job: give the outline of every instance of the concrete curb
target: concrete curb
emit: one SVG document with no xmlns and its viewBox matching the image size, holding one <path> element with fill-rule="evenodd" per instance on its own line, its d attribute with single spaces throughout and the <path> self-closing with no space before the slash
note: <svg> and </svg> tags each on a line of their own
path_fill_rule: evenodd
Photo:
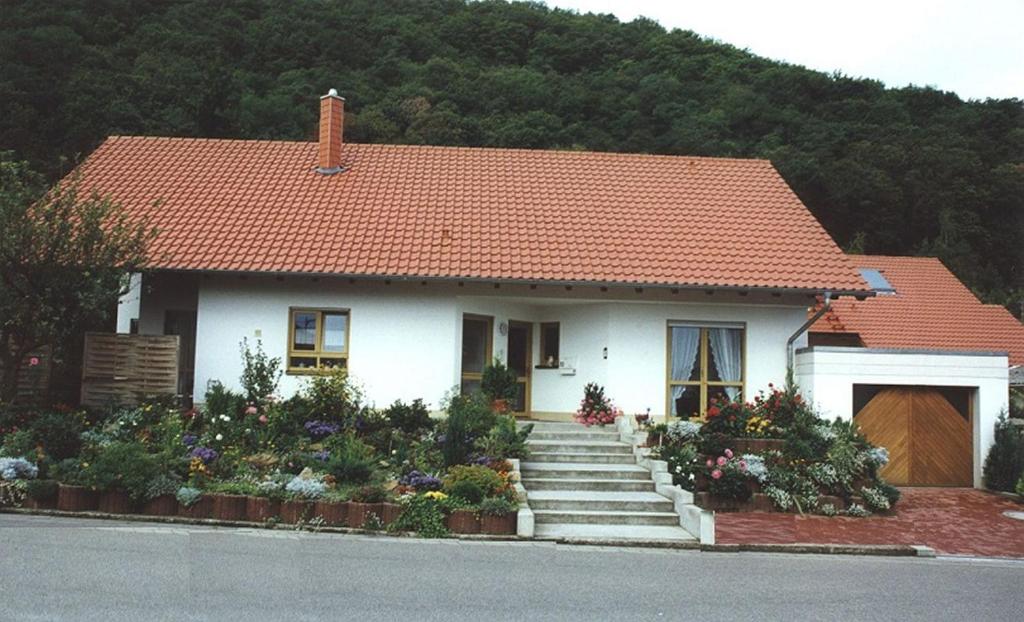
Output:
<svg viewBox="0 0 1024 622">
<path fill-rule="evenodd" d="M 935 558 L 936 552 L 929 547 L 920 545 L 859 545 L 837 544 L 750 544 L 725 544 L 701 545 L 700 550 L 706 552 L 730 553 L 751 552 L 802 554 L 846 555 Z"/>
</svg>

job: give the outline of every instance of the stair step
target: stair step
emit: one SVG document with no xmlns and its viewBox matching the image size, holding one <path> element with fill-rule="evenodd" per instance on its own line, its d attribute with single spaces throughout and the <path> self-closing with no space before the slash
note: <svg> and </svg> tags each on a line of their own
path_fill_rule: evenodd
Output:
<svg viewBox="0 0 1024 622">
<path fill-rule="evenodd" d="M 600 432 L 617 433 L 617 429 L 615 425 L 598 426 L 591 426 L 587 427 L 582 424 L 573 422 L 558 422 L 530 421 L 519 423 L 520 428 L 530 424 L 534 425 L 533 432 Z"/>
<path fill-rule="evenodd" d="M 574 523 L 618 525 L 654 525 L 679 526 L 679 516 L 673 512 L 614 511 L 552 510 L 534 510 L 534 519 L 537 524 L 570 524 Z"/>
<path fill-rule="evenodd" d="M 535 491 L 528 494 L 530 508 L 536 510 L 590 511 L 595 512 L 618 511 L 649 512 L 670 512 L 674 509 L 672 502 L 658 494 L 650 492 L 599 491 Z"/>
<path fill-rule="evenodd" d="M 636 458 L 631 454 L 616 453 L 566 452 L 543 452 L 531 451 L 530 456 L 530 460 L 534 462 L 553 462 L 621 464 L 625 465 L 632 464 L 636 464 Z"/>
<path fill-rule="evenodd" d="M 537 478 L 581 479 L 619 479 L 651 481 L 651 474 L 647 469 L 635 464 L 566 463 L 556 462 L 537 462 L 529 461 L 520 464 L 522 479 L 527 480 Z"/>
<path fill-rule="evenodd" d="M 539 538 L 564 539 L 582 541 L 606 542 L 619 541 L 650 542 L 670 542 L 677 543 L 682 542 L 697 543 L 697 539 L 679 526 L 581 524 L 540 524 L 536 526 L 535 536 Z"/>
<path fill-rule="evenodd" d="M 565 490 L 570 491 L 615 491 L 638 492 L 652 492 L 656 489 L 654 482 L 650 480 L 606 479 L 567 478 L 546 477 L 528 478 L 523 477 L 522 482 L 523 486 L 529 491 Z"/>
<path fill-rule="evenodd" d="M 562 432 L 550 431 L 540 431 L 534 430 L 528 437 L 530 441 L 537 440 L 554 440 L 577 441 L 593 440 L 598 441 L 619 441 L 619 434 L 614 432 L 584 431 L 566 431 Z"/>
<path fill-rule="evenodd" d="M 556 453 L 597 453 L 632 454 L 632 448 L 629 444 L 616 441 L 595 441 L 591 440 L 577 441 L 555 440 L 535 440 L 531 438 L 527 442 L 527 446 L 533 452 Z"/>
</svg>

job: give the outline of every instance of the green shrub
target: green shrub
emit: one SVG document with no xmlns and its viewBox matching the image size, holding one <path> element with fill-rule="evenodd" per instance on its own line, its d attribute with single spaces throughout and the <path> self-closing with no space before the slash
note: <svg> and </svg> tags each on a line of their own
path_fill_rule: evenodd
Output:
<svg viewBox="0 0 1024 622">
<path fill-rule="evenodd" d="M 983 469 L 983 475 L 985 486 L 991 490 L 1006 491 L 1012 491 L 1024 472 L 1024 433 L 1008 420 L 1005 411 L 999 417 L 995 425 L 995 435 L 994 442 L 986 458 Z"/>
<path fill-rule="evenodd" d="M 441 504 L 430 497 L 419 495 L 411 498 L 405 503 L 402 513 L 389 527 L 389 531 L 412 531 L 423 537 L 432 538 L 443 537 L 449 533 L 445 526 L 444 517 Z"/>
<path fill-rule="evenodd" d="M 485 491 L 477 482 L 469 480 L 461 480 L 456 482 L 447 488 L 447 492 L 453 497 L 459 498 L 472 505 L 478 505 L 485 497 Z"/>
<path fill-rule="evenodd" d="M 282 373 L 280 369 L 281 359 L 274 357 L 268 357 L 263 350 L 261 340 L 256 340 L 255 350 L 250 350 L 247 339 L 243 338 L 240 347 L 243 364 L 243 370 L 240 381 L 246 393 L 245 398 L 249 404 L 258 404 L 275 393 Z"/>
<path fill-rule="evenodd" d="M 516 512 L 518 508 L 516 504 L 506 498 L 500 497 L 491 497 L 480 502 L 479 507 L 480 514 L 492 516 L 504 516 Z"/>
<path fill-rule="evenodd" d="M 373 474 L 375 463 L 375 456 L 372 448 L 351 434 L 339 434 L 331 437 L 327 444 L 330 455 L 323 469 L 330 474 L 339 482 L 358 484 L 368 481 Z"/>
<path fill-rule="evenodd" d="M 464 465 L 451 467 L 448 473 L 443 479 L 443 491 L 450 495 L 454 495 L 454 490 L 461 485 L 461 482 L 473 482 L 483 493 L 484 498 L 500 494 L 505 486 L 505 482 L 499 474 L 486 466 L 474 465 L 470 466 Z"/>
<path fill-rule="evenodd" d="M 901 493 L 899 489 L 889 483 L 879 479 L 875 487 L 881 494 L 885 496 L 889 503 L 890 507 L 894 507 L 901 497 Z"/>
<path fill-rule="evenodd" d="M 495 415 L 480 395 L 454 395 L 449 397 L 446 408 L 448 416 L 442 426 L 443 443 L 442 448 L 446 467 L 465 463 L 473 449 L 473 441 L 486 433 L 494 425 Z"/>
<path fill-rule="evenodd" d="M 189 507 L 195 504 L 202 496 L 202 492 L 197 488 L 185 486 L 178 489 L 175 495 L 177 500 L 182 506 Z"/>
<path fill-rule="evenodd" d="M 56 460 L 62 460 L 77 455 L 82 447 L 81 434 L 85 430 L 84 419 L 80 413 L 74 412 L 63 413 L 53 412 L 48 412 L 38 416 L 32 423 L 33 436 L 37 443 L 43 447 L 45 452 Z"/>
<path fill-rule="evenodd" d="M 518 379 L 516 373 L 503 364 L 498 358 L 483 368 L 481 380 L 481 391 L 488 400 L 514 400 L 518 393 Z"/>
<path fill-rule="evenodd" d="M 100 490 L 123 490 L 135 499 L 144 499 L 149 483 L 157 476 L 159 467 L 156 457 L 147 453 L 142 444 L 131 442 L 115 442 L 102 447 L 96 448 L 88 458 L 89 465 L 85 470 L 86 481 L 92 486 Z"/>
<path fill-rule="evenodd" d="M 352 493 L 352 501 L 360 503 L 381 503 L 388 499 L 388 493 L 382 486 L 374 485 L 361 487 Z"/>
<path fill-rule="evenodd" d="M 6 435 L 2 448 L 0 448 L 0 454 L 10 457 L 27 458 L 35 459 L 36 455 L 36 444 L 33 433 L 27 429 L 22 429 Z"/>
<path fill-rule="evenodd" d="M 425 405 L 421 399 L 416 399 L 410 404 L 406 404 L 400 400 L 395 402 L 385 410 L 383 414 L 387 419 L 391 428 L 410 435 L 432 430 L 436 422 L 431 418 Z"/>
<path fill-rule="evenodd" d="M 1024 476 L 1023 474 L 1016 484 L 1016 494 L 1024 496 Z"/>
<path fill-rule="evenodd" d="M 242 495 L 249 496 L 256 496 L 259 491 L 257 484 L 253 481 L 242 479 L 222 481 L 212 482 L 206 486 L 205 491 L 211 494 Z"/>
<path fill-rule="evenodd" d="M 475 442 L 475 449 L 482 454 L 492 458 L 501 459 L 516 458 L 521 459 L 527 457 L 529 452 L 527 445 L 527 439 L 534 428 L 533 424 L 528 424 L 521 429 L 518 428 L 515 418 L 508 415 L 502 415 L 497 417 L 493 426 L 486 435 Z"/>
<path fill-rule="evenodd" d="M 181 483 L 179 478 L 171 475 L 161 473 L 154 477 L 147 485 L 145 497 L 151 499 L 166 495 L 175 495 L 180 487 Z"/>
<path fill-rule="evenodd" d="M 342 368 L 333 368 L 309 377 L 301 396 L 308 404 L 309 411 L 317 419 L 339 423 L 346 423 L 353 419 L 360 410 L 362 394 L 351 382 L 346 370 Z"/>
<path fill-rule="evenodd" d="M 69 458 L 54 464 L 50 469 L 50 477 L 62 484 L 72 486 L 89 485 L 85 470 L 81 461 L 76 458 Z"/>
<path fill-rule="evenodd" d="M 28 497 L 38 501 L 48 501 L 53 499 L 57 496 L 58 490 L 58 482 L 54 480 L 44 479 L 34 479 L 25 481 L 25 490 Z"/>
<path fill-rule="evenodd" d="M 692 442 L 679 445 L 673 444 L 664 444 L 656 451 L 656 457 L 668 463 L 668 470 L 673 478 L 673 483 L 678 485 L 687 490 L 693 491 L 695 486 L 694 478 L 695 474 L 703 469 L 704 465 L 700 463 L 698 449 Z"/>
<path fill-rule="evenodd" d="M 224 415 L 231 417 L 236 417 L 245 409 L 245 397 L 235 393 L 225 388 L 223 384 L 218 381 L 210 381 L 204 397 L 204 408 L 207 414 L 214 417 L 218 417 Z"/>
</svg>

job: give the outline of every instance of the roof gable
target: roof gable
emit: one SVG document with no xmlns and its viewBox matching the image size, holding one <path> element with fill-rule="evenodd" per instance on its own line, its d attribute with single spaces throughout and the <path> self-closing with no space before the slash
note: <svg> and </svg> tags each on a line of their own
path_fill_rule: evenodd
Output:
<svg viewBox="0 0 1024 622">
<path fill-rule="evenodd" d="M 867 289 L 853 265 L 767 161 L 583 152 L 361 144 L 346 143 L 342 148 L 343 173 L 330 176 L 316 175 L 317 143 L 298 142 L 130 137 L 111 137 L 82 166 L 84 186 L 112 196 L 134 215 L 147 217 L 160 231 L 152 252 L 157 269 L 399 276 L 480 279 L 861 291 Z"/>
</svg>

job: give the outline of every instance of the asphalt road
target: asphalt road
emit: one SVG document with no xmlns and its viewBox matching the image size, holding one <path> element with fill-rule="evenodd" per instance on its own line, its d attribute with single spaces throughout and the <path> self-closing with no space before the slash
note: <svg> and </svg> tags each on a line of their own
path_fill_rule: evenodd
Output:
<svg viewBox="0 0 1024 622">
<path fill-rule="evenodd" d="M 0 620 L 360 620 L 672 620 L 676 619 L 727 620 L 1005 620 L 1020 619 L 1024 610 L 1024 561 L 858 557 L 680 551 L 565 546 L 546 543 L 491 543 L 425 540 L 66 519 L 0 514 Z"/>
</svg>

